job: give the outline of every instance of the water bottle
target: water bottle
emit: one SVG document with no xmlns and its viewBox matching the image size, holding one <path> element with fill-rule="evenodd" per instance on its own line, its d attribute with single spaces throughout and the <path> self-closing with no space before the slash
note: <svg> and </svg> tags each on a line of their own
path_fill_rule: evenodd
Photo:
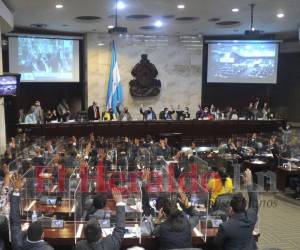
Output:
<svg viewBox="0 0 300 250">
<path fill-rule="evenodd" d="M 36 211 L 33 211 L 32 216 L 32 222 L 38 221 L 37 220 L 37 215 Z"/>
</svg>

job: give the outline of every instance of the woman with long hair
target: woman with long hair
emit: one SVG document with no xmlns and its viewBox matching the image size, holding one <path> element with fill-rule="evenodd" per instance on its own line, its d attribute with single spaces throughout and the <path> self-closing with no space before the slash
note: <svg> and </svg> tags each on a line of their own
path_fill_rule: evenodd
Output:
<svg viewBox="0 0 300 250">
<path fill-rule="evenodd" d="M 220 175 L 216 177 L 211 179 L 208 184 L 208 189 L 211 195 L 210 199 L 211 205 L 214 205 L 217 198 L 220 195 L 233 192 L 233 184 L 232 180 L 228 175 L 225 168 L 222 167 L 218 169 L 218 174 Z"/>
</svg>

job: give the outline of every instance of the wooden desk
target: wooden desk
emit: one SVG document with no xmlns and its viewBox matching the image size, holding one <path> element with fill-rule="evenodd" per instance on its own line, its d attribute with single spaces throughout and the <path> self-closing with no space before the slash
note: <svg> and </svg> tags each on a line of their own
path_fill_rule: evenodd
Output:
<svg viewBox="0 0 300 250">
<path fill-rule="evenodd" d="M 131 137 L 138 136 L 143 137 L 148 134 L 154 137 L 158 137 L 161 134 L 167 134 L 176 135 L 182 139 L 187 138 L 216 138 L 230 136 L 233 134 L 242 134 L 258 132 L 263 132 L 265 133 L 277 131 L 279 127 L 286 125 L 286 120 L 259 120 L 255 121 L 243 120 L 222 120 L 208 121 L 204 120 L 174 121 L 131 121 L 123 122 L 119 121 L 109 122 L 86 122 L 80 123 L 76 122 L 72 123 L 40 124 L 24 124 L 16 125 L 15 131 L 17 132 L 17 129 L 21 129 L 30 135 L 43 136 L 86 136 L 92 132 L 98 136 L 112 137 L 119 136 L 127 136 Z"/>
<path fill-rule="evenodd" d="M 289 170 L 281 166 L 277 168 L 277 189 L 280 191 L 285 191 L 286 183 L 287 185 L 287 180 L 289 176 L 295 176 L 300 175 L 300 171 L 299 167 L 298 169 L 296 168 Z"/>
<path fill-rule="evenodd" d="M 23 199 L 22 202 L 23 211 L 26 212 L 31 212 L 35 211 L 41 213 L 46 213 L 65 214 L 74 213 L 75 211 L 75 204 L 73 200 L 71 200 L 71 205 L 70 207 L 69 200 L 63 199 L 61 205 L 49 205 L 41 204 L 39 200 L 35 199 Z"/>
<path fill-rule="evenodd" d="M 85 239 L 83 230 L 85 223 L 79 223 L 75 226 L 74 222 L 65 222 L 63 229 L 44 229 L 44 238 L 50 245 L 54 247 L 65 246 L 71 246 L 75 245 L 75 234 L 77 237 L 77 242 Z M 148 250 L 158 250 L 158 240 L 151 236 L 143 237 L 140 244 L 140 238 L 134 237 L 126 238 L 126 234 L 122 242 L 122 246 L 121 249 L 126 249 L 135 246 L 139 246 L 143 247 Z M 205 244 L 204 240 L 201 236 L 197 236 L 197 234 L 194 230 L 192 240 L 193 242 L 193 246 L 197 247 L 201 247 Z M 217 234 L 217 229 L 208 229 L 208 237 L 213 237 Z M 29 227 L 29 222 L 22 222 L 22 229 L 25 230 Z M 132 226 L 132 224 L 128 224 L 128 226 Z"/>
<path fill-rule="evenodd" d="M 74 222 L 65 222 L 64 229 L 44 229 L 44 238 L 50 245 L 54 247 L 67 246 L 71 246 L 75 245 L 75 234 L 77 237 L 77 242 L 85 239 L 83 229 L 86 222 L 78 223 L 75 228 Z M 192 242 L 194 247 L 209 249 L 213 249 L 211 244 L 218 231 L 218 228 L 209 228 L 206 230 L 202 226 L 201 230 L 202 236 L 198 235 L 200 234 L 199 228 L 194 229 L 192 235 Z M 148 250 L 155 250 L 159 249 L 159 241 L 154 237 L 151 236 L 143 237 L 142 236 L 141 243 L 139 238 L 135 237 L 126 238 L 126 234 L 122 242 L 122 246 L 121 249 L 126 249 L 135 246 L 140 246 Z M 29 224 L 28 222 L 23 222 L 21 227 L 27 228 Z M 204 241 L 204 236 L 207 232 L 207 242 Z M 260 235 L 255 235 L 255 238 L 257 241 Z M 133 224 L 128 224 L 128 226 L 133 226 Z"/>
</svg>

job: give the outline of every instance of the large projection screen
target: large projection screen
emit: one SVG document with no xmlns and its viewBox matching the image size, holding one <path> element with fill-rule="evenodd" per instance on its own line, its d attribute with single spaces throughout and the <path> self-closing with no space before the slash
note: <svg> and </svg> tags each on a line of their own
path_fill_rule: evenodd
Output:
<svg viewBox="0 0 300 250">
<path fill-rule="evenodd" d="M 37 82 L 41 83 L 46 82 L 80 82 L 79 71 L 79 40 L 74 39 L 54 38 L 27 36 L 17 36 L 15 37 L 9 37 L 9 71 L 15 73 L 21 74 L 21 82 Z"/>
<path fill-rule="evenodd" d="M 278 52 L 279 54 L 279 43 L 275 41 L 217 41 L 208 43 L 207 83 L 242 83 L 265 84 L 277 84 Z"/>
</svg>

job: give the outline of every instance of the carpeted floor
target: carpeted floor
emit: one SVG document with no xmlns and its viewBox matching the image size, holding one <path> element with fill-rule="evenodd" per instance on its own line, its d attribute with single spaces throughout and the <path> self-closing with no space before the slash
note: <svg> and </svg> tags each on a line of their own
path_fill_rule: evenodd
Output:
<svg viewBox="0 0 300 250">
<path fill-rule="evenodd" d="M 259 241 L 259 250 L 269 249 L 292 250 L 300 250 L 300 202 L 287 197 L 280 194 L 261 194 L 259 197 L 260 201 L 259 222 L 259 227 L 261 235 Z"/>
</svg>

